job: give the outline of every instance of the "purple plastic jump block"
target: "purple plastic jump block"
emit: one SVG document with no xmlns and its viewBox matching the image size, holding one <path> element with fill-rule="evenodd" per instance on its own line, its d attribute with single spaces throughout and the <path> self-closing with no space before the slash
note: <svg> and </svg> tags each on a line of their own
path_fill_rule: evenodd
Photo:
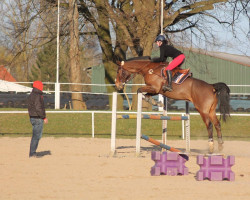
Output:
<svg viewBox="0 0 250 200">
<path fill-rule="evenodd" d="M 151 174 L 152 176 L 167 175 L 171 176 L 182 175 L 187 175 L 188 173 L 188 169 L 185 165 L 186 160 L 177 153 L 175 152 L 163 152 L 161 155 L 161 152 L 157 151 L 153 151 L 151 154 L 151 158 L 154 162 L 155 160 L 155 164 L 151 169 Z"/>
<path fill-rule="evenodd" d="M 235 163 L 235 157 L 233 156 L 229 156 L 225 159 L 222 155 L 212 155 L 205 159 L 203 155 L 198 155 L 197 158 L 197 163 L 200 167 L 200 170 L 198 171 L 196 175 L 196 179 L 199 181 L 206 179 L 208 179 L 212 181 L 220 181 L 225 180 L 234 181 L 235 179 L 235 174 L 231 169 L 231 165 L 232 167 Z"/>
</svg>

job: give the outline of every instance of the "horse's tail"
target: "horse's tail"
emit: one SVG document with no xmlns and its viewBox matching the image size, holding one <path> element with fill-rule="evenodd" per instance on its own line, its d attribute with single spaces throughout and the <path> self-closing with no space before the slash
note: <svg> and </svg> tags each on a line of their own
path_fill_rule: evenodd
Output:
<svg viewBox="0 0 250 200">
<path fill-rule="evenodd" d="M 217 97 L 219 101 L 219 106 L 220 114 L 222 115 L 223 121 L 227 122 L 226 121 L 227 117 L 231 116 L 230 115 L 230 90 L 228 86 L 224 83 L 221 82 L 213 84 L 214 90 L 215 88 L 215 92 L 217 95 Z"/>
</svg>

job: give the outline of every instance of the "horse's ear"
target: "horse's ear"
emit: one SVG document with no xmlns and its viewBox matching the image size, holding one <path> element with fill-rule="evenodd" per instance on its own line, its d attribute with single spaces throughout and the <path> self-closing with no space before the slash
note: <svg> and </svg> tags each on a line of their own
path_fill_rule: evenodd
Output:
<svg viewBox="0 0 250 200">
<path fill-rule="evenodd" d="M 119 66 L 123 66 L 124 65 L 124 61 L 118 61 L 116 62 Z"/>
</svg>

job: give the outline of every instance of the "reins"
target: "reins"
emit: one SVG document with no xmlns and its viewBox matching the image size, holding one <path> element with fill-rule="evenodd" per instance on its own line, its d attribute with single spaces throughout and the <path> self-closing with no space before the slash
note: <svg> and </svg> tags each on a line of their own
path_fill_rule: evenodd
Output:
<svg viewBox="0 0 250 200">
<path fill-rule="evenodd" d="M 147 69 L 149 70 L 145 73 L 142 73 L 140 73 L 151 63 L 150 61 L 149 63 L 147 63 L 144 65 L 140 67 L 138 72 L 131 73 L 131 74 L 127 80 L 124 82 L 126 83 L 133 79 L 136 75 L 136 74 L 140 74 L 139 73 L 143 74 L 141 75 L 144 77 L 146 73 L 157 75 L 158 76 L 164 79 L 161 75 L 154 73 L 154 70 L 158 67 L 160 66 L 158 65 L 151 69 Z M 123 67 L 124 65 L 124 61 L 122 61 L 120 66 L 122 70 L 129 71 Z M 122 78 L 125 79 L 125 78 L 122 73 Z"/>
</svg>

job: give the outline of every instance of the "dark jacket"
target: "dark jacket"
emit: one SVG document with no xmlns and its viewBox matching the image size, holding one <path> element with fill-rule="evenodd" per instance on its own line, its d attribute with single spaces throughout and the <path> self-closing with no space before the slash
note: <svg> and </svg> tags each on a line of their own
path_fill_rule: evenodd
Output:
<svg viewBox="0 0 250 200">
<path fill-rule="evenodd" d="M 28 110 L 30 118 L 39 118 L 43 119 L 47 117 L 46 116 L 43 97 L 42 94 L 44 93 L 40 90 L 34 87 L 31 93 L 28 98 Z"/>
<path fill-rule="evenodd" d="M 163 43 L 160 47 L 160 57 L 158 58 L 154 58 L 152 59 L 154 63 L 155 62 L 166 62 L 166 59 L 169 57 L 173 58 L 173 59 L 182 54 L 183 54 L 183 53 L 172 46 L 168 45 L 165 43 Z"/>
</svg>

